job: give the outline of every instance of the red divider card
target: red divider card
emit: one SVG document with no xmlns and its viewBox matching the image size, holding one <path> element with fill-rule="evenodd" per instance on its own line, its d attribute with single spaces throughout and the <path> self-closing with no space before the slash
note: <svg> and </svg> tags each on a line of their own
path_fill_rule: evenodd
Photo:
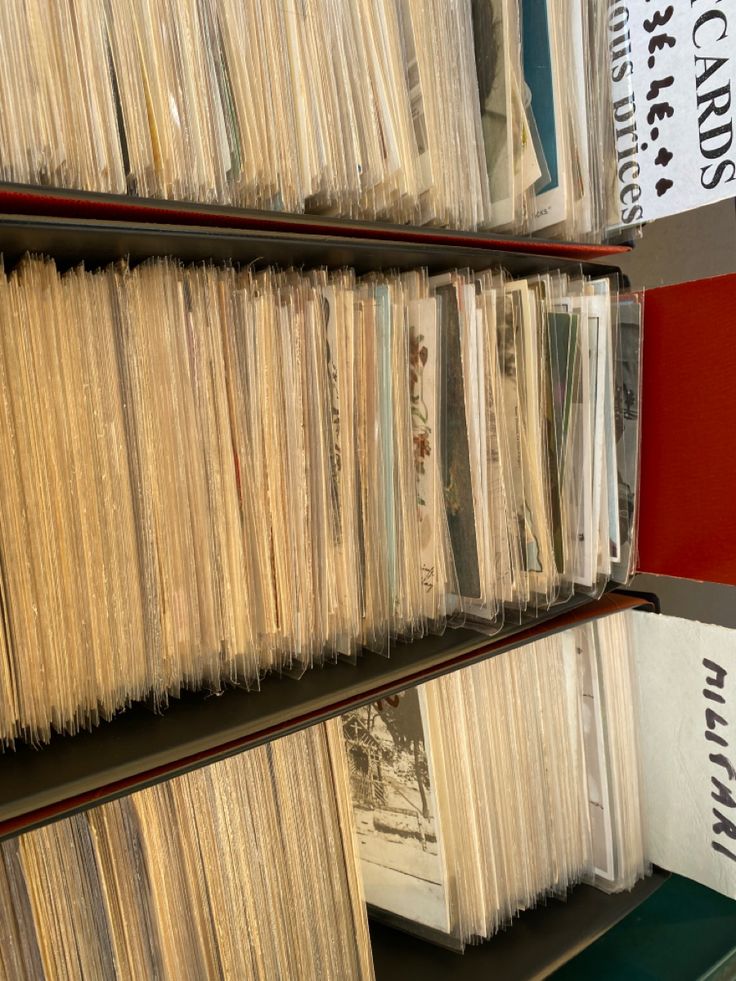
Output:
<svg viewBox="0 0 736 981">
<path fill-rule="evenodd" d="M 644 306 L 644 332 L 639 544 L 638 571 L 736 585 L 736 274 L 647 291 Z"/>
</svg>

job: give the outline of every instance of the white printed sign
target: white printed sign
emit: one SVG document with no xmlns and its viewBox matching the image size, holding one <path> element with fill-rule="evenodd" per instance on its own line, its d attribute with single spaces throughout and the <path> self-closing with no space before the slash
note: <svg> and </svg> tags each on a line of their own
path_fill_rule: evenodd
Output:
<svg viewBox="0 0 736 981">
<path fill-rule="evenodd" d="M 735 129 L 736 69 L 736 0 L 608 0 L 608 27 L 615 136 L 619 224 L 632 225 L 736 196 L 736 138 Z"/>
</svg>

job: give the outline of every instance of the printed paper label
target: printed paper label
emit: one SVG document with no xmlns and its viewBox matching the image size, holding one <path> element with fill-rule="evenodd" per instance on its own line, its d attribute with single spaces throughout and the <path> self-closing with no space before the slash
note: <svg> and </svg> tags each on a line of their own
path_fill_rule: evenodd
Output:
<svg viewBox="0 0 736 981">
<path fill-rule="evenodd" d="M 615 136 L 619 222 L 624 226 L 647 221 L 736 196 L 736 143 L 734 133 L 734 101 L 736 94 L 736 0 L 626 0 L 622 2 L 608 1 L 608 22 Z"/>
</svg>

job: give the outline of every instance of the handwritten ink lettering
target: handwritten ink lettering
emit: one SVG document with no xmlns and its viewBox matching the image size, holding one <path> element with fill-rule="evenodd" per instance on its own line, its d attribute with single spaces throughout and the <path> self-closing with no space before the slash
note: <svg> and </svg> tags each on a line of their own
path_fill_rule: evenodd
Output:
<svg viewBox="0 0 736 981">
<path fill-rule="evenodd" d="M 652 17 L 643 21 L 644 30 L 648 33 L 652 33 L 656 28 L 665 26 L 671 18 L 674 12 L 674 7 L 671 5 L 666 8 L 665 12 L 656 11 Z"/>
<path fill-rule="evenodd" d="M 736 0 L 606 0 L 610 84 L 618 200 L 618 221 L 623 227 L 725 197 L 736 184 Z"/>
<path fill-rule="evenodd" d="M 663 72 L 658 60 L 671 66 L 670 52 L 678 45 L 670 25 L 675 13 L 675 5 L 654 1 L 646 9 L 648 16 L 644 18 L 639 6 L 639 24 L 632 27 L 630 5 L 610 1 L 609 6 L 609 43 L 611 62 L 611 78 L 618 98 L 614 98 L 614 111 L 620 218 L 623 225 L 642 220 L 645 216 L 644 207 L 646 182 L 639 156 L 652 147 L 656 165 L 666 170 L 675 155 L 665 146 L 655 146 L 662 135 L 659 124 L 666 123 L 676 115 L 674 105 L 663 96 L 677 84 L 675 72 Z M 643 31 L 648 38 L 646 48 L 649 54 L 645 67 L 634 62 L 631 39 L 632 30 Z M 671 174 L 652 182 L 659 198 L 674 188 L 675 181 Z M 653 74 L 644 81 L 646 88 L 637 85 L 640 68 L 646 75 L 646 67 Z M 630 76 L 634 78 L 629 92 L 621 82 Z M 644 102 L 647 111 L 638 113 L 637 99 Z M 649 131 L 640 135 L 637 131 L 637 122 L 642 129 L 647 124 Z M 637 5 L 631 3 L 631 10 L 637 10 Z"/>
<path fill-rule="evenodd" d="M 728 743 L 726 739 L 718 734 L 711 731 L 707 731 L 704 733 L 706 740 L 713 742 L 722 747 L 727 747 Z"/>
<path fill-rule="evenodd" d="M 723 754 L 710 754 L 709 757 L 710 762 L 717 766 L 721 766 L 726 772 L 730 779 L 736 781 L 736 769 L 728 758 Z"/>
<path fill-rule="evenodd" d="M 675 38 L 667 34 L 661 34 L 651 38 L 648 44 L 648 48 L 650 55 L 654 55 L 655 52 L 662 51 L 666 48 L 672 48 L 675 46 L 676 42 Z M 656 60 L 652 57 L 650 67 L 654 67 Z"/>
<path fill-rule="evenodd" d="M 718 714 L 712 709 L 710 707 L 706 707 L 705 714 L 707 728 L 712 730 L 716 728 L 716 724 L 727 725 L 727 720 Z"/>
<path fill-rule="evenodd" d="M 708 689 L 704 689 L 703 692 L 704 697 L 710 700 L 715 701 L 721 704 L 725 704 L 725 698 L 717 692 L 709 691 Z"/>
<path fill-rule="evenodd" d="M 711 774 L 712 789 L 711 798 L 722 808 L 726 808 L 736 811 L 736 798 L 731 784 L 736 784 L 736 768 L 725 751 L 730 747 L 722 731 L 718 733 L 719 728 L 727 732 L 729 722 L 725 716 L 707 704 L 704 711 L 706 729 L 704 733 L 706 740 L 717 743 L 723 748 L 723 752 L 709 754 L 708 759 L 713 766 L 719 768 L 717 775 Z M 714 838 L 711 842 L 712 849 L 717 853 L 736 862 L 736 854 L 720 840 L 723 836 L 736 842 L 736 812 L 731 817 L 714 805 L 712 815 L 715 820 L 712 826 Z M 723 690 L 728 671 L 706 657 L 701 663 L 706 670 L 706 682 L 707 688 L 703 690 L 703 695 L 708 698 L 712 688 Z M 718 701 L 725 705 L 724 696 L 719 696 Z"/>
<path fill-rule="evenodd" d="M 730 789 L 715 776 L 710 779 L 717 790 L 711 792 L 712 798 L 722 805 L 732 808 L 736 808 L 736 802 Z"/>
<path fill-rule="evenodd" d="M 650 87 L 646 95 L 647 102 L 655 98 L 658 98 L 662 90 L 665 88 L 671 87 L 674 83 L 674 76 L 671 75 L 661 79 L 651 81 Z"/>
<path fill-rule="evenodd" d="M 717 820 L 713 827 L 714 834 L 725 834 L 731 839 L 736 840 L 736 825 L 731 819 L 724 815 L 715 807 L 713 813 Z"/>
<path fill-rule="evenodd" d="M 714 672 L 714 677 L 706 677 L 706 683 L 712 687 L 716 687 L 720 689 L 724 689 L 724 681 L 727 674 L 726 670 L 707 658 L 702 661 L 704 667 L 708 670 Z M 718 697 L 723 701 L 723 696 Z"/>
<path fill-rule="evenodd" d="M 672 19 L 675 7 L 671 4 L 662 9 L 652 10 L 652 16 L 643 20 L 642 25 L 646 33 L 651 35 L 647 47 L 649 54 L 646 66 L 653 72 L 657 64 L 657 57 L 666 59 L 668 52 L 676 47 L 676 40 L 674 36 L 662 30 Z M 650 129 L 650 139 L 654 144 L 660 137 L 660 127 L 653 124 L 671 120 L 675 113 L 674 107 L 668 100 L 652 101 L 661 97 L 663 90 L 673 87 L 675 79 L 673 73 L 665 76 L 651 79 L 646 95 L 646 101 L 653 104 L 649 106 L 645 119 Z M 659 199 L 674 187 L 674 181 L 671 177 L 660 176 L 653 185 Z M 674 156 L 666 147 L 660 146 L 655 156 L 655 165 L 664 169 L 668 168 Z"/>
<path fill-rule="evenodd" d="M 661 103 L 656 103 L 651 106 L 647 114 L 647 121 L 651 126 L 656 120 L 661 121 L 670 118 L 674 115 L 674 109 L 669 102 L 665 102 Z"/>
<path fill-rule="evenodd" d="M 736 854 L 735 854 L 719 842 L 711 842 L 713 850 L 728 857 L 736 862 Z"/>
</svg>

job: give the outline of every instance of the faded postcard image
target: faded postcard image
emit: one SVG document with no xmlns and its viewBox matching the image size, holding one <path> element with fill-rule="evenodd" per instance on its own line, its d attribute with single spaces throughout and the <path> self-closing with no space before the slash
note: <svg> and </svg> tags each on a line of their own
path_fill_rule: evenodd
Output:
<svg viewBox="0 0 736 981">
<path fill-rule="evenodd" d="M 513 191 L 509 139 L 509 80 L 505 54 L 504 23 L 504 0 L 472 0 L 473 30 L 483 135 L 495 223 L 504 223 L 511 220 Z"/>
<path fill-rule="evenodd" d="M 349 712 L 342 719 L 366 902 L 376 907 L 444 932 L 450 929 L 448 902 L 437 812 L 431 774 L 431 753 L 428 749 L 421 692 L 413 688 L 404 692 Z"/>
<path fill-rule="evenodd" d="M 445 440 L 442 445 L 444 495 L 447 520 L 456 568 L 459 592 L 463 598 L 478 599 L 481 593 L 477 529 L 473 496 L 469 437 L 466 410 L 466 393 L 465 374 L 462 360 L 461 325 L 456 287 L 452 281 L 444 282 L 445 277 L 437 277 L 433 282 L 437 298 L 440 328 L 445 354 L 445 372 L 443 382 Z"/>
<path fill-rule="evenodd" d="M 636 499 L 638 479 L 639 437 L 639 408 L 641 377 L 641 305 L 635 300 L 627 298 L 619 304 L 619 315 L 620 319 L 617 348 L 614 363 L 614 417 L 616 448 L 618 468 L 619 536 L 619 561 L 614 567 L 614 578 L 624 583 L 632 573 L 632 551 L 636 535 Z"/>
<path fill-rule="evenodd" d="M 614 878 L 612 828 L 604 729 L 600 683 L 596 653 L 597 641 L 593 630 L 589 627 L 574 633 L 579 664 L 582 699 L 581 703 L 584 739 L 585 757 L 594 870 L 596 876 L 609 881 Z"/>
</svg>

